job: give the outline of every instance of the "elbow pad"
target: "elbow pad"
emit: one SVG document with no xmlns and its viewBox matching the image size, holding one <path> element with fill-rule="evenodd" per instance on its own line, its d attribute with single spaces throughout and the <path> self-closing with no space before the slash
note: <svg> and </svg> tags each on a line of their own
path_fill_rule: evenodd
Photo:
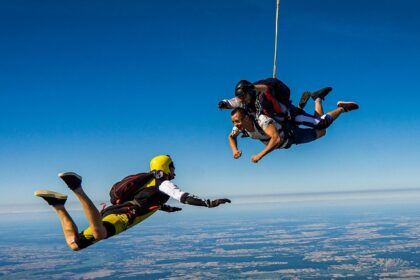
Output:
<svg viewBox="0 0 420 280">
<path fill-rule="evenodd" d="M 180 202 L 184 204 L 188 204 L 192 205 L 199 206 L 209 207 L 210 203 L 210 201 L 208 200 L 204 200 L 188 193 L 184 193 L 181 197 Z"/>
</svg>

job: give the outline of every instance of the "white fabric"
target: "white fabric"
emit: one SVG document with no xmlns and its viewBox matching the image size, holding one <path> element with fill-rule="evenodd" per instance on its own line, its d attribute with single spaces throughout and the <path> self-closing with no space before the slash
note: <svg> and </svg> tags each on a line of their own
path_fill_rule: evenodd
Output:
<svg viewBox="0 0 420 280">
<path fill-rule="evenodd" d="M 281 137 L 285 134 L 281 131 L 282 127 L 282 126 L 271 118 L 267 116 L 263 115 L 260 115 L 257 120 L 258 125 L 264 130 L 266 129 L 269 124 L 273 124 L 279 132 Z M 257 128 L 253 122 L 254 129 L 253 130 L 255 131 L 250 131 L 246 130 L 246 131 L 251 138 L 261 140 L 268 140 L 270 139 L 268 135 L 264 133 L 264 134 L 260 133 L 260 132 Z M 234 126 L 231 133 L 232 136 L 237 136 L 240 134 L 240 130 Z"/>
<path fill-rule="evenodd" d="M 179 189 L 177 185 L 173 184 L 171 181 L 167 180 L 160 184 L 159 189 L 162 192 L 179 201 L 180 201 L 181 197 L 185 192 L 183 192 Z"/>
<path fill-rule="evenodd" d="M 222 101 L 229 103 L 227 104 L 229 104 L 231 108 L 245 108 L 245 106 L 239 98 L 235 97 L 234 97 L 230 99 L 226 99 Z"/>
<path fill-rule="evenodd" d="M 294 121 L 300 124 L 308 123 L 313 125 L 314 126 L 318 125 L 320 121 L 320 118 L 323 119 L 327 116 L 325 114 L 319 118 L 312 116 L 310 116 L 302 114 L 303 115 L 299 115 L 295 116 Z"/>
</svg>

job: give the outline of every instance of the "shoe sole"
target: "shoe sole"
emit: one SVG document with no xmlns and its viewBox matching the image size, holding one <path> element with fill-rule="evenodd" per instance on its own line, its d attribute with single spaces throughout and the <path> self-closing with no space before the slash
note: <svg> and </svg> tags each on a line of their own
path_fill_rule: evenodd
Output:
<svg viewBox="0 0 420 280">
<path fill-rule="evenodd" d="M 58 174 L 58 177 L 62 178 L 68 176 L 73 176 L 79 179 L 80 180 L 82 180 L 82 177 L 76 173 L 72 172 L 62 172 Z"/>
<path fill-rule="evenodd" d="M 303 109 L 307 103 L 309 99 L 311 96 L 312 95 L 308 92 L 304 92 L 304 94 L 303 92 L 300 100 L 299 103 L 299 108 Z"/>
<path fill-rule="evenodd" d="M 34 195 L 40 197 L 47 197 L 54 198 L 58 199 L 63 200 L 67 199 L 67 195 L 62 194 L 60 193 L 47 190 L 38 190 L 34 192 Z"/>
<path fill-rule="evenodd" d="M 323 101 L 324 99 L 333 89 L 332 87 L 327 87 L 322 89 L 321 89 L 315 92 L 315 93 L 320 92 L 325 92 L 325 94 L 323 96 L 319 97 L 314 97 L 311 93 L 311 97 L 314 101 L 318 98 L 321 98 Z"/>
<path fill-rule="evenodd" d="M 340 106 L 342 104 L 355 104 L 357 106 L 359 105 L 355 102 L 350 102 L 342 101 L 338 101 L 337 104 L 337 106 Z"/>
<path fill-rule="evenodd" d="M 337 107 L 341 107 L 341 108 L 346 109 L 341 106 L 347 104 L 354 104 L 355 106 L 356 107 L 350 110 L 355 110 L 359 109 L 359 105 L 357 103 L 353 102 L 338 101 L 337 103 Z M 347 109 L 346 111 L 348 111 Z"/>
</svg>

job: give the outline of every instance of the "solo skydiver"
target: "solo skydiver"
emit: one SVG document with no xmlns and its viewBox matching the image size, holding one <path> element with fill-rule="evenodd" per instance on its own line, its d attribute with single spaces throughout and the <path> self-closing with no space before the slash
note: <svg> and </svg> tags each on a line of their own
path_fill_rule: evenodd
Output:
<svg viewBox="0 0 420 280">
<path fill-rule="evenodd" d="M 100 240 L 105 239 L 120 233 L 137 224 L 144 220 L 159 210 L 167 212 L 173 212 L 182 210 L 181 208 L 169 206 L 165 204 L 171 197 L 179 201 L 184 204 L 213 208 L 225 203 L 231 203 L 229 199 L 204 200 L 181 190 L 174 184 L 170 181 L 175 178 L 175 167 L 171 158 L 167 155 L 160 155 L 153 158 L 150 162 L 150 172 L 128 176 L 121 181 L 115 184 L 111 191 L 111 202 L 116 198 L 116 205 L 110 206 L 99 212 L 91 200 L 84 191 L 81 185 L 82 180 L 81 176 L 72 172 L 59 173 L 58 175 L 74 193 L 79 200 L 89 223 L 89 227 L 79 233 L 76 225 L 64 206 L 68 196 L 63 194 L 46 190 L 37 190 L 34 195 L 41 197 L 50 205 L 54 208 L 60 220 L 64 235 L 67 244 L 72 250 L 77 251 L 87 247 Z M 117 197 L 115 186 L 121 187 L 119 191 L 123 188 L 126 192 L 130 186 L 135 192 L 132 200 L 126 201 L 120 205 L 117 198 L 126 195 L 122 192 Z"/>
</svg>

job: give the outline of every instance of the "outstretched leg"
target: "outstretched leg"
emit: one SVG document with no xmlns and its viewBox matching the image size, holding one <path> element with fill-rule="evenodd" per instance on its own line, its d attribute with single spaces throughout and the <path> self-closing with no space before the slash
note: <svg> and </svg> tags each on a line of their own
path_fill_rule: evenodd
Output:
<svg viewBox="0 0 420 280">
<path fill-rule="evenodd" d="M 344 112 L 346 112 L 358 109 L 360 107 L 354 102 L 345 102 L 341 101 L 337 103 L 338 108 L 335 109 L 319 117 L 317 116 L 311 115 L 307 113 L 302 110 L 295 110 L 296 112 L 293 117 L 293 121 L 298 125 L 302 125 L 313 128 L 318 130 L 322 130 L 328 128 L 333 122 L 336 119 Z M 320 103 L 321 107 L 322 110 L 322 105 Z M 324 132 L 320 134 L 325 134 Z"/>
<path fill-rule="evenodd" d="M 346 112 L 358 109 L 359 107 L 357 103 L 353 102 L 349 102 L 339 101 L 337 104 L 337 108 L 327 113 L 329 115 L 335 120 L 344 112 Z"/>
<path fill-rule="evenodd" d="M 64 236 L 67 244 L 71 249 L 76 251 L 79 250 L 78 246 L 76 242 L 78 234 L 78 230 L 76 225 L 71 217 L 67 211 L 64 205 L 67 199 L 67 196 L 63 194 L 51 191 L 45 190 L 39 190 L 35 192 L 35 195 L 42 198 L 47 201 L 49 205 L 53 206 L 60 220 L 63 231 Z"/>
<path fill-rule="evenodd" d="M 322 102 L 327 95 L 332 91 L 332 87 L 326 87 L 311 93 L 311 96 L 312 98 L 315 102 L 315 116 L 319 117 L 325 114 L 322 106 Z"/>
<path fill-rule="evenodd" d="M 79 250 L 78 246 L 76 243 L 77 238 L 78 234 L 78 230 L 76 225 L 71 217 L 65 208 L 63 204 L 62 206 L 55 206 L 54 208 L 60 220 L 63 231 L 64 236 L 67 244 L 71 249 L 75 251 Z"/>
<path fill-rule="evenodd" d="M 324 100 L 325 96 L 326 96 L 332 91 L 332 87 L 324 87 L 326 88 L 322 88 L 319 90 L 312 92 L 307 91 L 303 92 L 300 99 L 298 108 L 302 109 L 303 110 L 306 105 L 306 104 L 310 97 L 315 101 L 319 99 Z M 315 114 L 318 116 L 324 115 L 323 114 L 322 105 L 320 110 L 317 109 L 317 105 L 316 104 L 318 102 L 315 102 Z M 322 112 L 322 113 L 318 113 L 318 112 Z"/>
<path fill-rule="evenodd" d="M 103 239 L 107 237 L 107 231 L 102 221 L 102 217 L 100 213 L 91 200 L 86 194 L 82 188 L 81 184 L 82 180 L 81 176 L 75 173 L 71 172 L 66 172 L 58 174 L 58 175 L 76 195 L 80 202 L 83 210 L 90 226 L 95 240 L 99 240 Z"/>
</svg>

